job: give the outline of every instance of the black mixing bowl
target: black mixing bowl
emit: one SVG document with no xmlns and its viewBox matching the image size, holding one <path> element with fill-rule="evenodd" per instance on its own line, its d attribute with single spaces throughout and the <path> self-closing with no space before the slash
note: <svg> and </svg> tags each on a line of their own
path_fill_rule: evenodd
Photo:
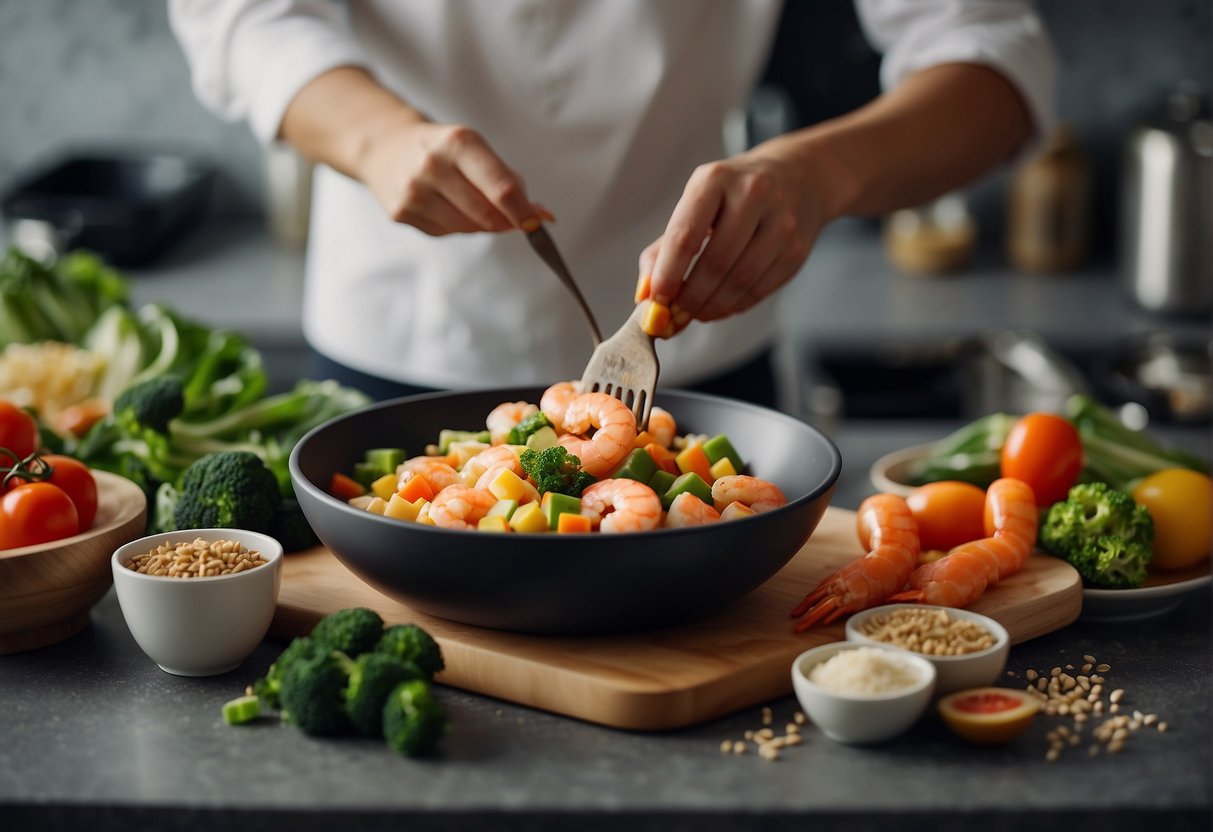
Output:
<svg viewBox="0 0 1213 832">
<path fill-rule="evenodd" d="M 839 451 L 821 432 L 790 416 L 743 402 L 686 392 L 659 391 L 654 403 L 673 413 L 680 433 L 727 434 L 754 474 L 777 484 L 790 500 L 786 506 L 754 517 L 697 527 L 626 534 L 506 534 L 446 529 L 392 519 L 354 508 L 325 492 L 333 472 L 350 473 L 369 447 L 404 447 L 410 455 L 421 454 L 443 428 L 475 429 L 497 403 L 520 400 L 539 401 L 540 389 L 503 389 L 415 396 L 373 405 L 330 421 L 306 434 L 293 450 L 289 462 L 294 488 L 305 515 L 325 546 L 357 576 L 381 592 L 420 611 L 451 621 L 498 629 L 549 634 L 587 634 L 628 631 L 685 622 L 712 614 L 761 585 L 786 564 L 809 538 L 826 510 L 842 465 Z"/>
</svg>

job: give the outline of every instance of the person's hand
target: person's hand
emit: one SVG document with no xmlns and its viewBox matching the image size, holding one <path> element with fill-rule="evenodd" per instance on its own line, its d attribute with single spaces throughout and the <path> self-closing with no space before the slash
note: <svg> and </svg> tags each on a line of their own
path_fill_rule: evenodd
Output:
<svg viewBox="0 0 1213 832">
<path fill-rule="evenodd" d="M 699 166 L 692 174 L 662 236 L 645 248 L 640 257 L 640 276 L 636 296 L 637 303 L 647 298 L 670 307 L 672 327 L 665 334 L 681 331 L 691 320 L 712 321 L 745 311 L 780 288 L 795 275 L 807 257 L 818 233 L 828 219 L 824 199 L 816 192 L 807 167 L 782 156 L 776 147 L 761 146 L 728 159 Z"/>
<path fill-rule="evenodd" d="M 383 126 L 366 148 L 358 174 L 393 220 L 411 225 L 433 236 L 484 231 L 501 232 L 517 228 L 533 230 L 542 219 L 555 219 L 545 207 L 529 199 L 523 178 L 500 159 L 482 136 L 470 127 L 411 120 Z"/>
</svg>

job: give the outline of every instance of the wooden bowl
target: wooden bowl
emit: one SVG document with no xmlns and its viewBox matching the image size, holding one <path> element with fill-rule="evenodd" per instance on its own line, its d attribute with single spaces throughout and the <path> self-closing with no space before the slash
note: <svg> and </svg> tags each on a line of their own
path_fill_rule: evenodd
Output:
<svg viewBox="0 0 1213 832">
<path fill-rule="evenodd" d="M 102 471 L 93 471 L 98 487 L 98 508 L 93 528 L 81 534 L 44 544 L 0 551 L 0 654 L 14 653 L 54 644 L 80 632 L 88 622 L 90 609 L 108 590 L 112 583 L 111 556 L 119 546 L 143 534 L 146 522 L 146 499 L 141 489 L 125 478 Z"/>
</svg>

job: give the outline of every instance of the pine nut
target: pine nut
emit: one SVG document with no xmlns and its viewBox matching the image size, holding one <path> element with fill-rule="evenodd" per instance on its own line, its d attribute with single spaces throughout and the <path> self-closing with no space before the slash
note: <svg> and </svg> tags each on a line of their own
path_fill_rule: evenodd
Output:
<svg viewBox="0 0 1213 832">
<path fill-rule="evenodd" d="M 218 540 L 211 543 L 199 538 L 192 541 L 171 545 L 167 541 L 148 552 L 134 557 L 123 565 L 134 571 L 150 575 L 176 578 L 205 577 L 233 574 L 263 565 L 268 562 L 258 552 L 249 550 L 236 540 Z"/>
</svg>

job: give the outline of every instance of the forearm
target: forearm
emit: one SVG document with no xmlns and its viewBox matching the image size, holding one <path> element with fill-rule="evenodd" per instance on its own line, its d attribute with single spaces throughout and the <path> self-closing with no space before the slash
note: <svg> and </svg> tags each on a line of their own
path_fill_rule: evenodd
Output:
<svg viewBox="0 0 1213 832">
<path fill-rule="evenodd" d="M 824 209 L 828 219 L 844 215 L 878 216 L 895 209 L 920 204 L 967 183 L 1010 157 L 1030 136 L 1033 121 L 1019 93 L 1001 74 L 982 65 L 955 63 L 933 67 L 910 76 L 895 89 L 850 114 L 779 137 L 754 149 L 760 152 L 772 152 L 809 169 L 809 183 L 820 182 L 827 197 Z"/>
<path fill-rule="evenodd" d="M 278 136 L 312 161 L 324 164 L 351 177 L 361 178 L 367 155 L 376 139 L 398 129 L 426 121 L 423 116 L 377 82 L 365 70 L 355 67 L 339 67 L 316 77 L 297 94 L 286 109 Z"/>
</svg>

